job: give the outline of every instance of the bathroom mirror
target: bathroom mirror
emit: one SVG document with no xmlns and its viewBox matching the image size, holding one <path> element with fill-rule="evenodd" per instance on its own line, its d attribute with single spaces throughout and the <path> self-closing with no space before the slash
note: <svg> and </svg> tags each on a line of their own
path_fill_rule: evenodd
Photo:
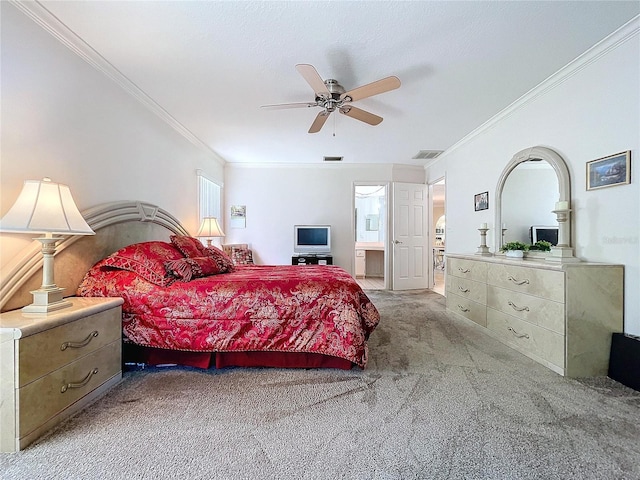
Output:
<svg viewBox="0 0 640 480">
<path fill-rule="evenodd" d="M 359 185 L 355 187 L 355 239 L 356 243 L 384 243 L 385 239 L 384 225 L 386 221 L 385 217 L 386 209 L 386 186 L 382 185 Z"/>
<path fill-rule="evenodd" d="M 570 180 L 567 166 L 562 157 L 549 148 L 537 146 L 529 148 L 516 153 L 503 171 L 496 188 L 495 203 L 496 214 L 495 221 L 497 233 L 495 237 L 495 251 L 499 252 L 504 242 L 520 241 L 526 244 L 531 243 L 530 230 L 531 226 L 558 226 L 558 237 L 557 246 L 553 248 L 550 256 L 560 259 L 573 257 L 573 250 L 571 246 L 570 195 Z"/>
</svg>

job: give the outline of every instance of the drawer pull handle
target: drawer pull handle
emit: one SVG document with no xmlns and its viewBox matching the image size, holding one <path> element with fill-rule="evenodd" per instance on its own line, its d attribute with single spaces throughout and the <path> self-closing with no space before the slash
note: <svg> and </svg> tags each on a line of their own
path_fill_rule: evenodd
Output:
<svg viewBox="0 0 640 480">
<path fill-rule="evenodd" d="M 528 339 L 530 338 L 528 334 L 524 333 L 525 334 L 520 334 L 513 329 L 512 327 L 508 327 L 508 330 L 512 332 L 517 338 L 524 338 Z"/>
<path fill-rule="evenodd" d="M 463 269 L 462 267 L 458 267 L 458 269 L 461 273 L 465 274 L 470 272 L 470 270 L 468 269 Z"/>
<path fill-rule="evenodd" d="M 513 277 L 509 275 L 508 279 L 517 285 L 529 284 L 530 283 L 528 279 L 523 280 L 519 281 Z"/>
<path fill-rule="evenodd" d="M 463 286 L 458 286 L 458 288 L 461 292 L 466 293 L 468 293 L 470 290 L 467 288 L 461 287 Z"/>
<path fill-rule="evenodd" d="M 99 331 L 92 331 L 85 339 L 80 342 L 66 342 L 62 343 L 60 348 L 62 352 L 68 348 L 81 348 L 89 344 L 93 338 L 99 335 Z"/>
<path fill-rule="evenodd" d="M 471 310 L 469 309 L 464 307 L 458 304 L 458 308 L 462 311 L 464 312 L 468 312 Z"/>
<path fill-rule="evenodd" d="M 515 311 L 522 312 L 520 311 L 525 311 L 529 312 L 530 311 L 528 306 L 523 307 L 519 307 L 512 302 L 510 301 L 509 300 L 508 305 L 511 306 Z"/>
<path fill-rule="evenodd" d="M 95 368 L 89 372 L 86 377 L 79 382 L 77 383 L 66 383 L 68 384 L 62 386 L 61 389 L 61 393 L 65 393 L 68 389 L 72 388 L 80 388 L 86 385 L 90 380 L 92 376 L 98 373 L 98 368 Z"/>
</svg>

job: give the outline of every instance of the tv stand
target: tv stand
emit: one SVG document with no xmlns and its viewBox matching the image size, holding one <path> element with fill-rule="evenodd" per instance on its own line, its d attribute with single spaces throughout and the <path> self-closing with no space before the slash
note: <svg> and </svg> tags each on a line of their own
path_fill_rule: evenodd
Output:
<svg viewBox="0 0 640 480">
<path fill-rule="evenodd" d="M 292 256 L 292 265 L 333 265 L 333 258 L 331 254 L 296 254 Z"/>
</svg>

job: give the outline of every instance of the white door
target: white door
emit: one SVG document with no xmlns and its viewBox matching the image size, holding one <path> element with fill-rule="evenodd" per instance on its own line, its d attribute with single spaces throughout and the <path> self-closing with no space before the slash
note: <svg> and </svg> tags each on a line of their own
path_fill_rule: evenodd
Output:
<svg viewBox="0 0 640 480">
<path fill-rule="evenodd" d="M 427 263 L 428 259 L 427 250 L 428 241 L 427 216 L 427 186 L 423 184 L 399 183 L 393 183 L 393 232 L 392 236 L 393 268 L 393 290 L 426 289 L 428 285 Z"/>
</svg>

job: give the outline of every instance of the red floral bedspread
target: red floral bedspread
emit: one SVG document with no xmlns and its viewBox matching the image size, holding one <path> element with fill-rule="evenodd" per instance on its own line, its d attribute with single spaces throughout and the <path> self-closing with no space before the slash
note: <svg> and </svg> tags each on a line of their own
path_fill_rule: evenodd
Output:
<svg viewBox="0 0 640 480">
<path fill-rule="evenodd" d="M 266 351 L 318 353 L 346 359 L 364 368 L 367 361 L 367 338 L 379 322 L 379 312 L 352 277 L 342 268 L 335 266 L 276 266 L 250 265 L 237 267 L 234 272 L 200 278 L 187 282 L 175 282 L 169 286 L 159 287 L 128 271 L 94 267 L 85 277 L 78 290 L 80 296 L 123 296 L 123 332 L 128 339 L 139 345 L 177 350 L 217 352 L 240 351 Z"/>
</svg>

